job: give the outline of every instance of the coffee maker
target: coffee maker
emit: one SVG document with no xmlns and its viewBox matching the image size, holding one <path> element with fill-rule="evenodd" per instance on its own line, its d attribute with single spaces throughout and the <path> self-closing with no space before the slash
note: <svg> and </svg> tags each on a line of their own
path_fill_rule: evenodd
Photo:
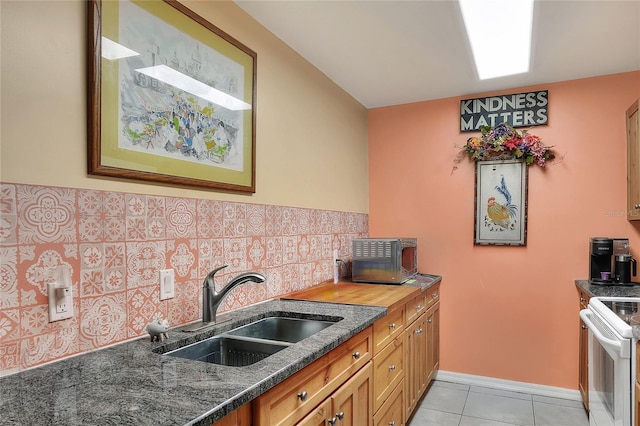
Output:
<svg viewBox="0 0 640 426">
<path fill-rule="evenodd" d="M 591 284 L 612 285 L 632 285 L 638 283 L 632 282 L 631 278 L 636 276 L 637 270 L 636 260 L 631 256 L 629 242 L 628 238 L 614 238 L 594 237 L 590 239 L 590 271 L 589 280 Z"/>
<path fill-rule="evenodd" d="M 614 242 L 612 238 L 596 237 L 592 237 L 589 244 L 590 252 L 589 282 L 592 284 L 602 284 L 609 285 L 613 284 L 612 269 L 613 246 Z"/>
</svg>

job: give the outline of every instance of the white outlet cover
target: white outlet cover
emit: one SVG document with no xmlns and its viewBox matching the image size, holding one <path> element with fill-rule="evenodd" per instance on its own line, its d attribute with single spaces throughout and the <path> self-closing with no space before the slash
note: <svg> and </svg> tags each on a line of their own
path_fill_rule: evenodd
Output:
<svg viewBox="0 0 640 426">
<path fill-rule="evenodd" d="M 48 283 L 49 313 L 49 322 L 54 322 L 70 318 L 74 316 L 73 301 L 73 292 L 71 286 L 64 288 L 60 288 L 60 284 L 56 281 Z"/>
<path fill-rule="evenodd" d="M 166 270 L 160 270 L 159 273 L 160 295 L 160 300 L 169 299 L 175 297 L 175 274 L 173 269 L 168 269 Z"/>
</svg>

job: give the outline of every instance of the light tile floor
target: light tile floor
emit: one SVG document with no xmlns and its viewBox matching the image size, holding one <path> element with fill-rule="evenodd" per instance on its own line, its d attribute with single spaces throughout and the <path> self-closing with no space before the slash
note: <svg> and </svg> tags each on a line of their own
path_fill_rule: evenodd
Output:
<svg viewBox="0 0 640 426">
<path fill-rule="evenodd" d="M 432 385 L 407 426 L 589 426 L 588 417 L 580 401 L 554 398 L 449 382 L 435 381 Z"/>
</svg>

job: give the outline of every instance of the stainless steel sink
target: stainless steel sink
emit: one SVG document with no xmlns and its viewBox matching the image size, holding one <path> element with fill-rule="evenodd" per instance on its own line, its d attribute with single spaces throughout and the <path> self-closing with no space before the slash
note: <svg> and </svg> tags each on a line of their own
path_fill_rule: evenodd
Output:
<svg viewBox="0 0 640 426">
<path fill-rule="evenodd" d="M 242 367 L 253 364 L 330 326 L 343 318 L 331 318 L 331 320 L 321 320 L 275 316 L 264 318 L 213 337 L 164 353 L 166 355 L 228 366 Z"/>
<path fill-rule="evenodd" d="M 270 340 L 294 343 L 298 342 L 334 324 L 332 321 L 326 321 L 305 319 L 284 317 L 268 317 L 255 322 L 230 331 L 226 333 L 227 335 L 249 337 Z"/>
<path fill-rule="evenodd" d="M 283 349 L 290 345 L 285 343 L 237 339 L 224 336 L 216 336 L 166 353 L 166 355 L 228 366 L 232 366 L 239 367 L 253 364 Z"/>
</svg>

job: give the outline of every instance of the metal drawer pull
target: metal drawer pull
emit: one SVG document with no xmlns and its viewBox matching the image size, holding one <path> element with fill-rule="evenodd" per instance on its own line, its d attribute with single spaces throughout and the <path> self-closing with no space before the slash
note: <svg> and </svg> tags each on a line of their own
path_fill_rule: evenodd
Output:
<svg viewBox="0 0 640 426">
<path fill-rule="evenodd" d="M 395 323 L 391 323 L 390 325 L 389 323 L 389 328 L 391 329 L 395 329 L 396 327 Z"/>
<path fill-rule="evenodd" d="M 431 324 L 432 323 L 432 319 L 431 318 L 427 320 L 427 323 Z"/>
<path fill-rule="evenodd" d="M 415 311 L 418 311 L 423 308 L 422 307 L 421 305 L 417 305 L 415 309 L 417 310 Z"/>
<path fill-rule="evenodd" d="M 438 293 L 432 293 L 432 298 L 434 299 L 438 298 Z"/>
<path fill-rule="evenodd" d="M 360 352 L 354 352 L 352 355 L 353 358 L 357 360 L 359 359 L 361 355 L 360 356 Z"/>
<path fill-rule="evenodd" d="M 420 328 L 416 330 L 415 329 L 415 334 L 419 335 L 422 334 L 423 330 L 424 329 Z"/>
<path fill-rule="evenodd" d="M 309 394 L 305 391 L 304 391 L 297 393 L 297 397 L 302 401 L 305 401 L 307 399 L 308 395 Z"/>
<path fill-rule="evenodd" d="M 340 411 L 342 412 L 336 413 L 336 416 L 335 416 L 338 420 L 342 421 L 344 418 L 344 412 Z"/>
<path fill-rule="evenodd" d="M 329 419 L 328 418 L 327 423 L 330 425 L 336 425 L 337 421 L 336 417 L 333 417 Z"/>
<path fill-rule="evenodd" d="M 390 371 L 394 371 L 396 370 L 396 366 L 394 365 L 390 365 L 389 368 Z"/>
<path fill-rule="evenodd" d="M 391 421 L 390 423 L 389 421 L 389 426 L 395 426 L 396 422 L 395 421 Z"/>
</svg>

